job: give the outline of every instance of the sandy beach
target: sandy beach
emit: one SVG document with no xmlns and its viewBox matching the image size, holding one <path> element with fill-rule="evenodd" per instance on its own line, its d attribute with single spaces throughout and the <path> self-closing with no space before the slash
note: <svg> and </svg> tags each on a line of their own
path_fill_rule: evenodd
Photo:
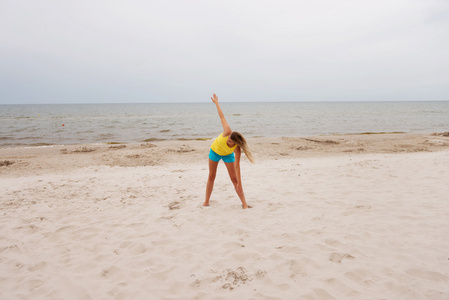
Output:
<svg viewBox="0 0 449 300">
<path fill-rule="evenodd" d="M 249 140 L 257 161 L 252 165 L 245 158 L 242 163 L 242 179 L 247 201 L 252 208 L 243 211 L 224 165 L 220 162 L 210 207 L 202 208 L 208 171 L 208 153 L 211 140 L 184 140 L 129 144 L 63 145 L 56 146 L 0 149 L 0 227 L 0 299 L 449 299 L 449 138 L 446 134 L 398 133 L 321 136 L 289 138 L 253 138 Z"/>
</svg>

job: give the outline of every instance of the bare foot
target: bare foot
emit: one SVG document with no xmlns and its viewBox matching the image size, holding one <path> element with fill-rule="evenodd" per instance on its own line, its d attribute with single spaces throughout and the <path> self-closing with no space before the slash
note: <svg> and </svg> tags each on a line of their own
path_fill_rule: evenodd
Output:
<svg viewBox="0 0 449 300">
<path fill-rule="evenodd" d="M 209 203 L 204 202 L 203 205 L 204 206 L 209 206 Z"/>
</svg>

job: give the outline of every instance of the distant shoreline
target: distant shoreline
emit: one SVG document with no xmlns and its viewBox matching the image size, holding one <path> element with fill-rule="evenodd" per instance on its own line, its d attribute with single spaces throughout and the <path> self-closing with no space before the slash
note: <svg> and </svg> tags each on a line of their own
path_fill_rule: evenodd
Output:
<svg viewBox="0 0 449 300">
<path fill-rule="evenodd" d="M 215 137 L 205 137 L 203 138 L 175 138 L 171 139 L 155 138 L 151 138 L 141 141 L 131 141 L 127 142 L 115 141 L 92 143 L 73 143 L 61 144 L 39 143 L 30 144 L 4 145 L 0 145 L 0 149 L 19 148 L 39 148 L 43 147 L 64 146 L 98 145 L 129 145 L 143 143 L 168 142 L 178 142 L 201 141 L 211 141 Z M 327 137 L 350 136 L 378 135 L 402 135 L 413 134 L 418 135 L 441 136 L 445 137 L 449 136 L 449 132 L 362 132 L 358 133 L 352 133 L 325 135 L 297 136 L 290 136 L 268 137 L 260 136 L 248 138 L 248 140 L 257 139 L 273 139 L 282 138 L 280 139 L 298 138 L 298 139 L 317 136 L 318 137 Z"/>
<path fill-rule="evenodd" d="M 0 148 L 0 174 L 7 175 L 23 175 L 34 172 L 58 172 L 62 170 L 75 169 L 94 165 L 121 166 L 154 166 L 180 162 L 207 162 L 207 152 L 211 143 L 211 139 L 205 140 L 168 140 L 134 143 L 108 143 L 86 144 L 29 146 Z M 256 158 L 256 163 L 273 160 L 349 155 L 353 156 L 363 154 L 386 153 L 406 153 L 449 151 L 449 132 L 436 134 L 432 133 L 379 133 L 344 135 L 328 135 L 293 137 L 269 137 L 247 138 L 248 142 Z"/>
</svg>

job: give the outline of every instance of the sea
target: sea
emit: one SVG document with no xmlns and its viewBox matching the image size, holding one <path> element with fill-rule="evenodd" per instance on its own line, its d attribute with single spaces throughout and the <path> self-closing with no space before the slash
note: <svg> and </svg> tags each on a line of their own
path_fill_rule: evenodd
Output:
<svg viewBox="0 0 449 300">
<path fill-rule="evenodd" d="M 214 103 L 163 103 L 115 104 L 44 104 L 22 105 L 0 105 L 0 147 L 21 147 L 78 144 L 148 142 L 159 140 L 185 140 L 214 138 L 223 130 Z M 449 131 L 449 101 L 395 102 L 382 102 L 322 102 L 244 103 L 222 102 L 221 107 L 232 129 L 240 132 L 247 137 L 297 137 L 321 135 L 392 132 L 424 132 L 428 133 Z"/>
</svg>

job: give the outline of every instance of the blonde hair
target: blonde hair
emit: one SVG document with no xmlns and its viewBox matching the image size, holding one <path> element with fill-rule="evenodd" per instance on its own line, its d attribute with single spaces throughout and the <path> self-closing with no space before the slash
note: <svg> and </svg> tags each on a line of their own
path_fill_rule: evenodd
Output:
<svg viewBox="0 0 449 300">
<path fill-rule="evenodd" d="M 230 139 L 241 148 L 251 163 L 254 163 L 254 161 L 252 153 L 248 145 L 246 140 L 241 133 L 235 131 L 230 135 Z"/>
</svg>

